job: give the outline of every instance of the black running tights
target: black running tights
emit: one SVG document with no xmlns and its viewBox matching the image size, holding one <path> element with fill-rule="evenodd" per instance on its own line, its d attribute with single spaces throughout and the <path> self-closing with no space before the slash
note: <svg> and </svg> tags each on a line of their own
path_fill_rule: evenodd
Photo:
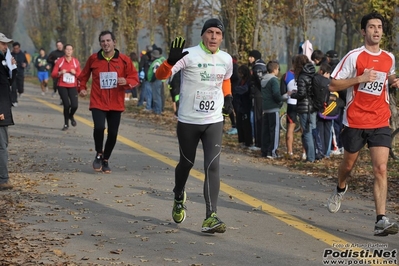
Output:
<svg viewBox="0 0 399 266">
<path fill-rule="evenodd" d="M 69 119 L 73 117 L 75 113 L 78 108 L 78 96 L 77 89 L 76 87 L 70 88 L 62 87 L 58 87 L 59 94 L 61 98 L 63 105 L 64 125 L 70 126 L 69 125 Z"/>
<path fill-rule="evenodd" d="M 210 217 L 211 213 L 217 211 L 217 203 L 220 187 L 219 166 L 219 162 L 221 150 L 223 122 L 205 125 L 188 124 L 180 122 L 178 122 L 177 129 L 177 134 L 179 143 L 180 155 L 180 159 L 175 171 L 175 185 L 174 189 L 175 197 L 181 195 L 184 190 L 190 171 L 194 164 L 196 154 L 196 150 L 200 139 L 203 147 L 204 159 L 204 167 L 205 177 L 203 191 L 206 204 L 206 217 Z"/>
<path fill-rule="evenodd" d="M 93 136 L 95 145 L 95 149 L 97 153 L 103 153 L 103 158 L 108 161 L 114 148 L 116 143 L 117 139 L 118 132 L 121 119 L 121 111 L 104 111 L 97 109 L 92 109 L 92 116 L 94 124 Z M 104 137 L 105 123 L 105 119 L 107 122 L 108 128 L 107 132 L 108 134 L 104 149 L 103 148 Z"/>
</svg>

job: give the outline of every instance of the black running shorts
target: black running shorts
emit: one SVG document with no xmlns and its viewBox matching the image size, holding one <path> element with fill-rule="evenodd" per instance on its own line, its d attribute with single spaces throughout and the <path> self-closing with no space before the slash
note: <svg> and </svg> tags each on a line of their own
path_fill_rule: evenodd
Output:
<svg viewBox="0 0 399 266">
<path fill-rule="evenodd" d="M 368 148 L 373 147 L 377 147 L 379 146 L 391 148 L 391 136 L 392 130 L 388 127 L 379 128 L 375 129 L 357 129 L 353 128 L 345 127 L 341 133 L 341 139 L 343 146 L 345 150 L 351 153 L 355 153 L 359 151 L 367 142 Z"/>
<path fill-rule="evenodd" d="M 291 123 L 295 123 L 297 122 L 297 118 L 296 105 L 288 104 L 287 105 L 287 114 L 286 118 L 287 120 L 287 124 L 289 123 L 293 124 Z"/>
</svg>

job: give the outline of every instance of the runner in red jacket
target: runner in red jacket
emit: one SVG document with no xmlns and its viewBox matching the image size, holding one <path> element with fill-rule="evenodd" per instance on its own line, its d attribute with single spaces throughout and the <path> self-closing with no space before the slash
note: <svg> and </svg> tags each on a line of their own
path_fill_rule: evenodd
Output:
<svg viewBox="0 0 399 266">
<path fill-rule="evenodd" d="M 129 57 L 121 53 L 115 48 L 116 42 L 114 34 L 109 31 L 102 31 L 99 36 L 100 45 L 102 49 L 97 53 L 90 56 L 82 72 L 78 78 L 80 82 L 78 90 L 81 96 L 87 96 L 87 82 L 91 75 L 92 79 L 89 110 L 91 110 L 94 124 L 94 135 L 95 148 L 97 153 L 93 165 L 94 171 L 101 171 L 109 174 L 111 170 L 108 164 L 108 160 L 116 143 L 121 116 L 125 108 L 124 103 L 125 90 L 137 86 L 139 82 L 137 70 L 133 66 Z M 108 135 L 103 151 L 103 145 L 105 125 L 105 120 L 107 120 L 108 130 Z"/>
</svg>

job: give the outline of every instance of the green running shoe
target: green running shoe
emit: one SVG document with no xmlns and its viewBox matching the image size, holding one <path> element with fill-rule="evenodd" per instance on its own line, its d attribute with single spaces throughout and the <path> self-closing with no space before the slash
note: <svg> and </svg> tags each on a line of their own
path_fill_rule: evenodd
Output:
<svg viewBox="0 0 399 266">
<path fill-rule="evenodd" d="M 179 201 L 175 199 L 174 198 L 174 203 L 172 211 L 172 217 L 175 223 L 181 223 L 185 220 L 186 216 L 186 208 L 184 204 L 185 204 L 186 198 L 186 193 L 184 190 L 183 195 L 183 199 Z"/>
<path fill-rule="evenodd" d="M 226 227 L 225 223 L 220 220 L 217 216 L 216 213 L 212 213 L 211 216 L 204 220 L 204 223 L 203 221 L 201 232 L 213 234 L 216 232 L 217 233 L 223 233 L 226 231 Z"/>
</svg>

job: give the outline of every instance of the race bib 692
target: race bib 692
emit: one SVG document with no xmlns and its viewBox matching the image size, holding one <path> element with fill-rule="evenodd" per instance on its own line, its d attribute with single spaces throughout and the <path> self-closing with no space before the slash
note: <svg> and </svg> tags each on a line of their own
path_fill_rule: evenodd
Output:
<svg viewBox="0 0 399 266">
<path fill-rule="evenodd" d="M 194 109 L 198 112 L 204 112 L 208 113 L 213 112 L 216 110 L 215 102 L 216 104 L 219 97 L 219 93 L 215 90 L 211 91 L 201 91 L 197 90 L 196 93 L 194 103 Z"/>
</svg>

